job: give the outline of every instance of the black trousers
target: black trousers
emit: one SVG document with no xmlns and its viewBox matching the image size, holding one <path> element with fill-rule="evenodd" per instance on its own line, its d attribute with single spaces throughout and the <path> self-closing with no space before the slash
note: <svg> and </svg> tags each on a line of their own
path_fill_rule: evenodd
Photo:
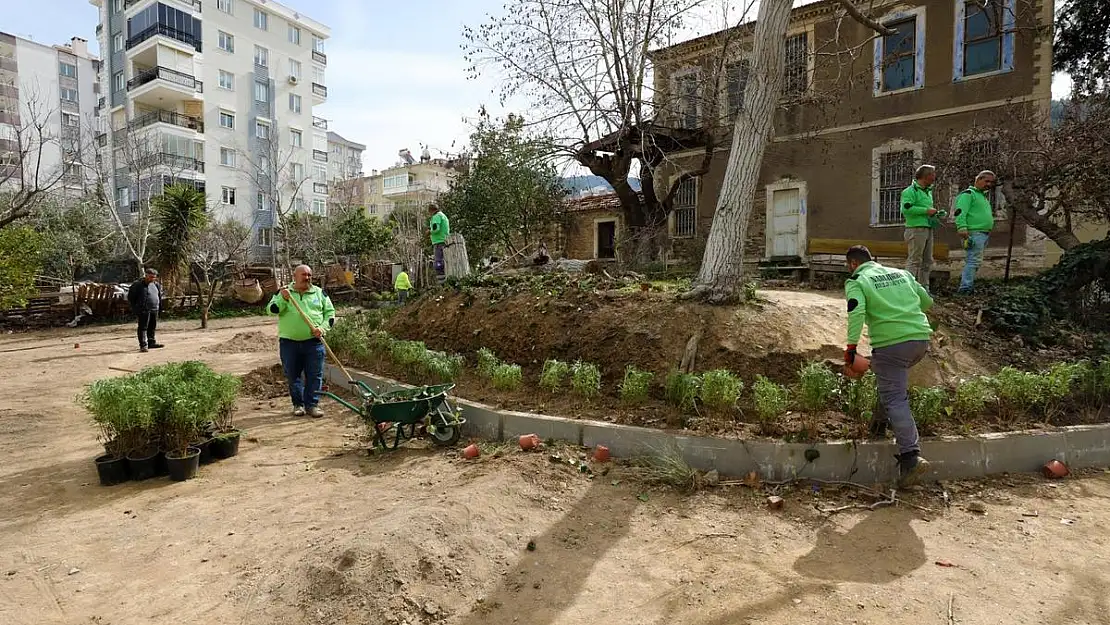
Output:
<svg viewBox="0 0 1110 625">
<path fill-rule="evenodd" d="M 151 311 L 149 312 L 140 312 L 137 316 L 138 323 L 137 330 L 137 334 L 140 347 L 144 347 L 157 344 L 155 337 L 155 333 L 157 325 L 158 311 Z"/>
</svg>

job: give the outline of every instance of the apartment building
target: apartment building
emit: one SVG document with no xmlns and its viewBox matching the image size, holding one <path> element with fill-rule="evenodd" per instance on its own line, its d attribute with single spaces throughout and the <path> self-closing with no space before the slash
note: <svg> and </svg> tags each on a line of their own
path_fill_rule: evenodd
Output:
<svg viewBox="0 0 1110 625">
<path fill-rule="evenodd" d="M 256 256 L 273 254 L 275 210 L 302 210 L 326 215 L 328 184 L 327 124 L 312 111 L 327 100 L 325 43 L 330 28 L 273 0 L 91 0 L 100 10 L 99 41 L 105 56 L 102 85 L 107 133 L 106 148 L 115 176 L 117 202 L 121 210 L 135 211 L 170 182 L 185 182 L 205 191 L 214 214 L 231 216 L 252 227 Z"/>
<path fill-rule="evenodd" d="M 94 157 L 95 109 L 100 90 L 98 79 L 101 61 L 88 53 L 87 40 L 75 37 L 65 45 L 45 45 L 0 31 L 0 188 L 29 184 L 44 190 L 80 194 L 95 180 Z"/>
<path fill-rule="evenodd" d="M 415 208 L 422 209 L 431 203 L 441 194 L 449 190 L 452 182 L 461 168 L 465 166 L 465 161 L 453 159 L 433 159 L 426 151 L 417 162 L 406 148 L 398 152 L 402 160 L 393 166 L 382 171 L 372 170 L 371 175 L 338 183 L 342 189 L 342 195 L 354 204 L 365 207 L 368 214 L 386 220 L 393 211 L 405 208 Z"/>
<path fill-rule="evenodd" d="M 329 157 L 329 183 L 358 178 L 363 175 L 362 164 L 362 156 L 367 146 L 348 140 L 334 132 L 328 132 L 327 137 Z"/>
</svg>

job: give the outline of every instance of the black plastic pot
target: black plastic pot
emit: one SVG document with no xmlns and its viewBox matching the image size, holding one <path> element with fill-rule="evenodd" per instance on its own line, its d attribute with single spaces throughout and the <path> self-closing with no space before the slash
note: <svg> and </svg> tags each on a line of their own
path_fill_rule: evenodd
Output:
<svg viewBox="0 0 1110 625">
<path fill-rule="evenodd" d="M 160 449 L 156 459 L 156 474 L 159 478 L 168 475 L 168 471 L 166 463 L 165 453 L 165 449 Z"/>
<path fill-rule="evenodd" d="M 177 452 L 169 452 L 165 455 L 169 476 L 172 481 L 185 481 L 193 478 L 196 476 L 200 462 L 201 451 L 194 447 L 189 447 L 184 457 L 176 458 L 175 456 Z"/>
<path fill-rule="evenodd" d="M 158 476 L 159 451 L 156 447 L 144 450 L 139 450 L 128 454 L 127 459 L 132 480 L 140 481 L 152 478 Z"/>
<path fill-rule="evenodd" d="M 238 453 L 241 433 L 238 429 L 234 431 L 217 435 L 212 439 L 211 448 L 211 453 L 214 458 L 220 460 L 235 457 Z"/>
<path fill-rule="evenodd" d="M 199 461 L 201 465 L 209 464 L 215 461 L 211 451 L 212 443 L 214 439 L 210 437 L 192 442 L 191 447 L 197 448 L 200 452 L 200 456 Z"/>
<path fill-rule="evenodd" d="M 127 458 L 111 455 L 104 455 L 95 459 L 95 462 L 101 486 L 112 486 L 126 482 L 130 480 L 129 464 Z"/>
</svg>

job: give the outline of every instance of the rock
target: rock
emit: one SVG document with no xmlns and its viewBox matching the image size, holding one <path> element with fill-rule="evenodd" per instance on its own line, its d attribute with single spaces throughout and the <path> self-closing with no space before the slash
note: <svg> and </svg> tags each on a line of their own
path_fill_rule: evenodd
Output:
<svg viewBox="0 0 1110 625">
<path fill-rule="evenodd" d="M 719 485 L 720 480 L 720 476 L 718 470 L 711 470 L 705 474 L 705 483 L 711 487 L 715 487 Z"/>
<path fill-rule="evenodd" d="M 987 510 L 985 504 L 979 501 L 971 501 L 967 506 L 967 510 L 974 513 L 981 514 L 986 514 Z"/>
<path fill-rule="evenodd" d="M 779 510 L 783 509 L 784 505 L 784 498 L 777 496 L 770 496 L 767 500 L 767 504 L 769 509 L 775 510 Z"/>
<path fill-rule="evenodd" d="M 437 616 L 440 612 L 440 607 L 433 602 L 429 601 L 424 604 L 423 609 L 425 613 L 431 616 Z"/>
<path fill-rule="evenodd" d="M 68 573 L 68 575 L 74 575 L 80 573 L 81 571 L 80 569 L 75 567 L 76 568 L 71 568 Z"/>
</svg>

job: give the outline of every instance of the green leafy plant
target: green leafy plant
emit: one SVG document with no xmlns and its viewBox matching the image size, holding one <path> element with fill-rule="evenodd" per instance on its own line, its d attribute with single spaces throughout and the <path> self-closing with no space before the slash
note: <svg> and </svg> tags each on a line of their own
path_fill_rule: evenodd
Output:
<svg viewBox="0 0 1110 625">
<path fill-rule="evenodd" d="M 700 396 L 702 402 L 711 412 L 726 412 L 734 408 L 744 388 L 744 384 L 742 380 L 727 370 L 720 369 L 705 372 L 701 375 Z"/>
<path fill-rule="evenodd" d="M 492 372 L 491 379 L 494 387 L 499 390 L 508 391 L 514 391 L 518 389 L 522 386 L 522 371 L 520 365 L 502 363 L 494 367 Z"/>
<path fill-rule="evenodd" d="M 790 408 L 790 392 L 788 388 L 776 383 L 761 375 L 757 376 L 752 388 L 753 401 L 757 417 L 762 430 L 767 435 L 776 429 L 775 424 Z"/>
<path fill-rule="evenodd" d="M 462 356 L 435 351 L 428 351 L 424 360 L 424 370 L 427 375 L 440 382 L 451 382 L 456 381 L 464 366 L 464 360 Z"/>
<path fill-rule="evenodd" d="M 390 356 L 393 362 L 400 367 L 409 369 L 411 371 L 419 371 L 427 356 L 427 350 L 425 344 L 419 341 L 406 341 L 394 340 L 390 346 Z"/>
<path fill-rule="evenodd" d="M 494 372 L 501 362 L 492 350 L 483 347 L 477 351 L 477 367 L 479 375 L 485 378 L 492 378 Z"/>
<path fill-rule="evenodd" d="M 628 404 L 641 404 L 649 398 L 650 388 L 654 378 L 651 372 L 641 370 L 632 365 L 627 365 L 619 390 L 621 400 Z"/>
<path fill-rule="evenodd" d="M 599 368 L 594 364 L 581 361 L 576 361 L 571 368 L 571 386 L 575 394 L 585 399 L 592 399 L 600 394 L 601 380 L 601 374 Z"/>
<path fill-rule="evenodd" d="M 846 378 L 842 391 L 844 410 L 847 416 L 857 424 L 857 436 L 862 437 L 866 435 L 867 428 L 874 415 L 878 401 L 878 395 L 875 375 L 872 371 L 868 371 L 858 379 L 852 379 Z"/>
<path fill-rule="evenodd" d="M 100 439 L 109 454 L 119 458 L 134 450 L 148 445 L 155 437 L 153 409 L 149 392 L 132 376 L 99 380 L 89 385 L 78 399 L 89 412 L 100 432 Z"/>
<path fill-rule="evenodd" d="M 925 435 L 934 434 L 938 425 L 943 421 L 946 415 L 946 409 L 948 402 L 948 394 L 944 388 L 934 387 L 913 387 L 910 393 L 910 402 L 911 412 L 918 426 Z"/>
<path fill-rule="evenodd" d="M 545 360 L 540 376 L 539 384 L 541 388 L 553 393 L 558 391 L 567 381 L 570 375 L 570 365 L 565 362 L 553 359 Z"/>
<path fill-rule="evenodd" d="M 695 374 L 674 370 L 667 377 L 665 381 L 665 395 L 667 402 L 685 412 L 695 412 L 701 384 L 701 378 Z"/>
<path fill-rule="evenodd" d="M 988 406 L 996 402 L 997 398 L 993 388 L 993 383 L 990 377 L 980 377 L 963 381 L 956 386 L 953 404 L 952 408 L 956 416 L 965 423 L 982 416 L 985 412 Z"/>
<path fill-rule="evenodd" d="M 816 361 L 804 365 L 799 372 L 799 400 L 802 410 L 812 415 L 827 409 L 833 404 L 839 386 L 837 376 L 822 362 Z"/>
</svg>

